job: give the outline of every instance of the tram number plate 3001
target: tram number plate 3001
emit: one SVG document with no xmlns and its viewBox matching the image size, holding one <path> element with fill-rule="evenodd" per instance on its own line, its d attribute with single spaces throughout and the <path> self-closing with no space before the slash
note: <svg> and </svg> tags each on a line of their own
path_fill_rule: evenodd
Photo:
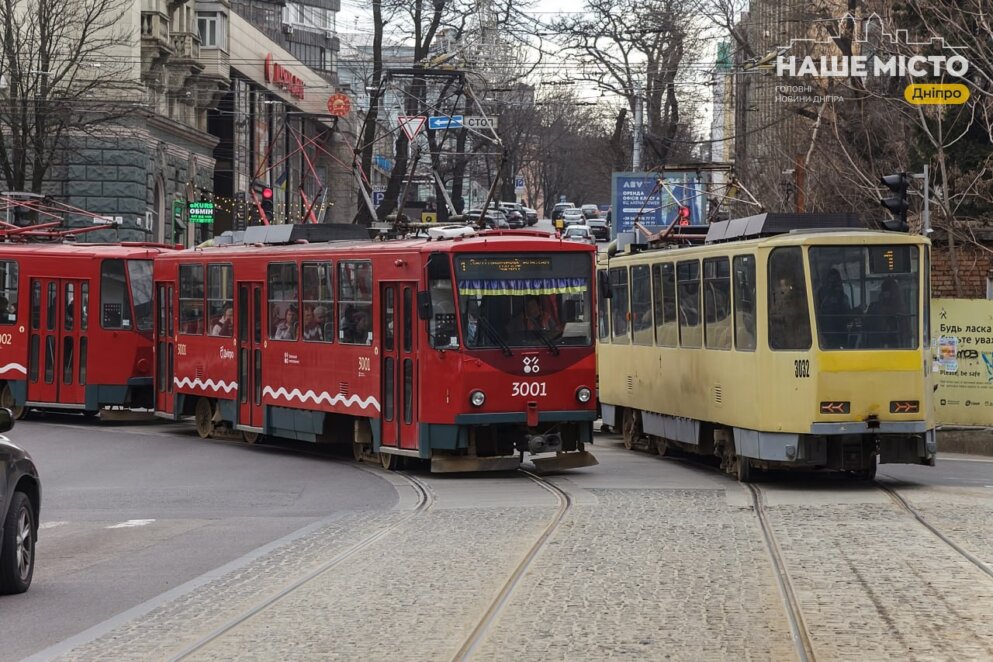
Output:
<svg viewBox="0 0 993 662">
<path fill-rule="evenodd" d="M 530 397 L 547 396 L 547 386 L 545 382 L 512 382 L 512 396 Z"/>
</svg>

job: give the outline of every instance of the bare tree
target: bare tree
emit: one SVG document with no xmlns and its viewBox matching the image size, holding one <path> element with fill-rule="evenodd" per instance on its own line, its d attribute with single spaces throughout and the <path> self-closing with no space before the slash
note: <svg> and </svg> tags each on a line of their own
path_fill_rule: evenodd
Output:
<svg viewBox="0 0 993 662">
<path fill-rule="evenodd" d="M 0 22 L 4 27 L 0 55 L 0 166 L 9 189 L 40 193 L 47 174 L 71 135 L 90 132 L 99 125 L 119 119 L 134 108 L 138 81 L 133 68 L 138 66 L 118 50 L 127 46 L 133 38 L 126 18 L 134 3 L 130 0 L 0 0 Z"/>
</svg>

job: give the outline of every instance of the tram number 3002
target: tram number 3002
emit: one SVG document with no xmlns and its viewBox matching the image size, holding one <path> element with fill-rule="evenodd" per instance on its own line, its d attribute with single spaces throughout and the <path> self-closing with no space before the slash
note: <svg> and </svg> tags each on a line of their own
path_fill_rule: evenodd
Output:
<svg viewBox="0 0 993 662">
<path fill-rule="evenodd" d="M 513 382 L 512 387 L 512 396 L 532 397 L 543 396 L 547 396 L 547 385 L 543 382 Z"/>
<path fill-rule="evenodd" d="M 795 360 L 795 378 L 810 378 L 810 360 Z"/>
</svg>

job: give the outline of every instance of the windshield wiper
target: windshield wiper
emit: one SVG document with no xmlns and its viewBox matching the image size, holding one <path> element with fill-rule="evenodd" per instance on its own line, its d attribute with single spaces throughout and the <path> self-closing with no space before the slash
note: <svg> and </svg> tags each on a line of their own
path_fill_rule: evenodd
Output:
<svg viewBox="0 0 993 662">
<path fill-rule="evenodd" d="M 498 332 L 488 320 L 483 317 L 479 317 L 478 321 L 482 327 L 487 333 L 497 344 L 505 355 L 509 357 L 512 356 L 512 352 L 509 346 L 500 336 Z"/>
<path fill-rule="evenodd" d="M 556 345 L 550 340 L 546 337 L 542 331 L 531 328 L 531 332 L 541 339 L 548 349 L 556 356 L 560 354 L 560 351 Z"/>
</svg>

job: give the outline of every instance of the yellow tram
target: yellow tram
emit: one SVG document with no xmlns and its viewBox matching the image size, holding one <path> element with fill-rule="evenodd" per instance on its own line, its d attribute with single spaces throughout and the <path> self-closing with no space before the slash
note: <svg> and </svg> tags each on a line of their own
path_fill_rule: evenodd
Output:
<svg viewBox="0 0 993 662">
<path fill-rule="evenodd" d="M 604 424 L 622 429 L 626 447 L 643 445 L 664 455 L 675 448 L 721 457 L 723 468 L 745 482 L 755 469 L 801 467 L 843 470 L 863 478 L 873 478 L 877 462 L 933 465 L 936 451 L 933 419 L 929 327 L 929 240 L 918 236 L 866 230 L 850 215 L 768 214 L 711 224 L 704 245 L 635 251 L 600 258 L 598 340 L 599 397 Z"/>
</svg>

